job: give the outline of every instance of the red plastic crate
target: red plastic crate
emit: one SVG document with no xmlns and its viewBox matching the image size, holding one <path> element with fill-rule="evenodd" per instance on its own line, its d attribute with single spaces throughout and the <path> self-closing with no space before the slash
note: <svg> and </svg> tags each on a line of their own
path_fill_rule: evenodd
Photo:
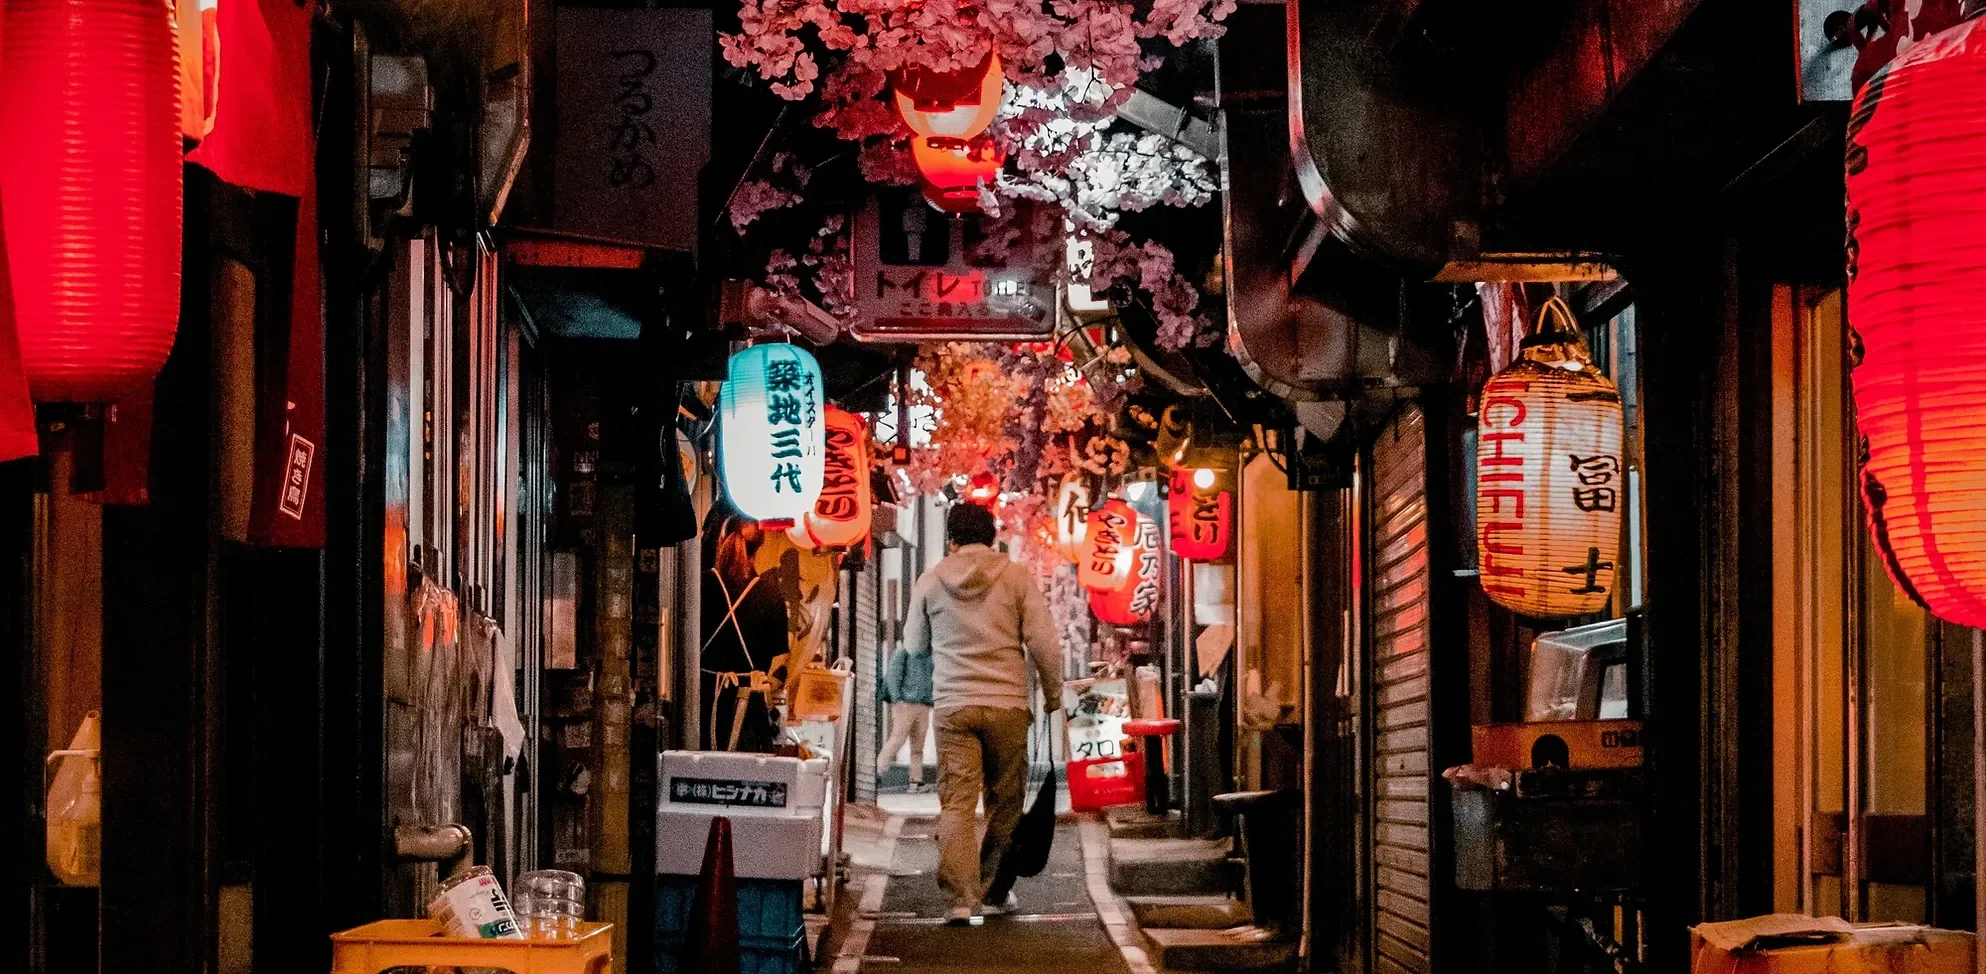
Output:
<svg viewBox="0 0 1986 974">
<path fill-rule="evenodd" d="M 1141 804 L 1145 801 L 1144 766 L 1142 755 L 1134 750 L 1117 757 L 1071 761 L 1066 765 L 1072 811 L 1092 811 L 1115 805 Z"/>
</svg>

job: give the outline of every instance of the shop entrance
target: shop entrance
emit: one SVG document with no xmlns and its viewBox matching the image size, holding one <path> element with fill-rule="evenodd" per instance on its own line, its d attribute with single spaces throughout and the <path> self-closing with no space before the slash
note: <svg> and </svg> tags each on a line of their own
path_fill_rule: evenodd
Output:
<svg viewBox="0 0 1986 974">
<path fill-rule="evenodd" d="M 1930 922 L 1933 865 L 1928 730 L 1932 723 L 1931 678 L 1939 647 L 1939 626 L 1888 579 L 1862 513 L 1856 478 L 1856 437 L 1848 375 L 1850 341 L 1841 290 L 1782 289 L 1775 351 L 1776 407 L 1789 413 L 1776 422 L 1779 496 L 1777 510 L 1798 512 L 1775 527 L 1776 647 L 1775 670 L 1778 798 L 1780 837 L 1779 906 L 1860 921 Z"/>
</svg>

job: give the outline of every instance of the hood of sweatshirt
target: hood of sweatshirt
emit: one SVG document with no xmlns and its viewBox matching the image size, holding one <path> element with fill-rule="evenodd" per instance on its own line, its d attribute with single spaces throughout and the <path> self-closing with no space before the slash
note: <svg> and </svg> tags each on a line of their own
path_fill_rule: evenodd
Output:
<svg viewBox="0 0 1986 974">
<path fill-rule="evenodd" d="M 933 570 L 939 581 L 956 600 L 962 602 L 976 602 L 982 600 L 1009 563 L 1007 555 L 984 545 L 967 545 L 945 559 Z"/>
</svg>

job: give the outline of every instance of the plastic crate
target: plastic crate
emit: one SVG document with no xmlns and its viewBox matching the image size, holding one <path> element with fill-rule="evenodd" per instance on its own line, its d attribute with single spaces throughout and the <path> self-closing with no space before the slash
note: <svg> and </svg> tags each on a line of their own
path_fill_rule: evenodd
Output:
<svg viewBox="0 0 1986 974">
<path fill-rule="evenodd" d="M 582 923 L 579 938 L 568 940 L 514 940 L 445 938 L 439 924 L 434 920 L 384 920 L 332 935 L 331 974 L 376 974 L 396 968 L 462 967 L 505 970 L 517 974 L 605 974 L 612 965 L 612 925 L 601 923 Z"/>
<path fill-rule="evenodd" d="M 805 880 L 741 879 L 736 881 L 742 974 L 803 974 L 809 967 L 804 914 Z M 657 875 L 655 923 L 657 974 L 679 974 L 683 945 L 690 923 L 698 877 L 666 874 Z"/>
<path fill-rule="evenodd" d="M 1067 770 L 1071 809 L 1078 812 L 1098 810 L 1115 805 L 1143 804 L 1145 796 L 1143 755 L 1136 751 L 1129 751 L 1118 757 L 1070 761 Z"/>
</svg>

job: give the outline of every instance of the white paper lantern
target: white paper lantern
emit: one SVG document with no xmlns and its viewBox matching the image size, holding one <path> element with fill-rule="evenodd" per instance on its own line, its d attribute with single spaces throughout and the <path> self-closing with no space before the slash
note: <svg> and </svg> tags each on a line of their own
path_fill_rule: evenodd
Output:
<svg viewBox="0 0 1986 974">
<path fill-rule="evenodd" d="M 1519 360 L 1484 384 L 1478 413 L 1477 512 L 1480 582 L 1489 598 L 1517 613 L 1548 619 L 1602 611 L 1612 596 L 1627 488 L 1623 449 L 1623 414 L 1617 386 L 1593 366 L 1562 301 L 1555 298 L 1541 310 L 1538 332 L 1526 340 Z"/>
<path fill-rule="evenodd" d="M 825 421 L 821 369 L 812 354 L 791 344 L 775 343 L 749 347 L 731 356 L 727 378 L 720 395 L 720 470 L 727 495 L 744 516 L 763 522 L 795 522 L 811 509 L 822 488 Z"/>
<path fill-rule="evenodd" d="M 1089 512 L 1091 494 L 1081 475 L 1077 473 L 1068 473 L 1062 478 L 1056 499 L 1057 540 L 1059 549 L 1064 558 L 1073 563 L 1080 563 L 1087 534 L 1087 516 Z"/>
</svg>

